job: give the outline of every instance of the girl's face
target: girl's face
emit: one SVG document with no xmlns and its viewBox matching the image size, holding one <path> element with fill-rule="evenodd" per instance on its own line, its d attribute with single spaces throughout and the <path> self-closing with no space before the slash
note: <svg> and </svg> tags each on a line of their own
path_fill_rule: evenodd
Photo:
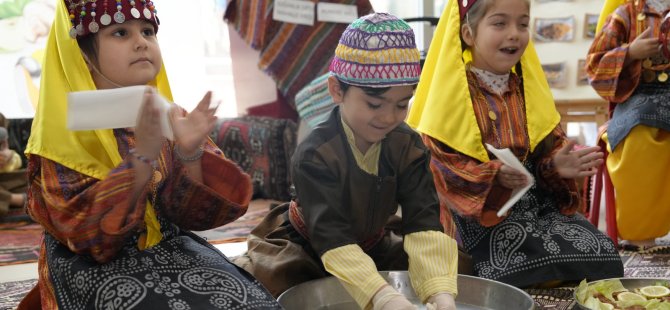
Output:
<svg viewBox="0 0 670 310">
<path fill-rule="evenodd" d="M 529 34 L 528 30 L 529 20 L 529 5 L 527 0 L 494 0 L 483 17 L 476 26 L 476 32 L 473 36 L 471 29 L 465 27 L 461 28 L 463 40 L 472 48 L 473 58 L 472 65 L 477 68 L 500 74 L 508 73 L 515 64 L 519 61 L 529 42 Z"/>
<path fill-rule="evenodd" d="M 162 58 L 153 25 L 147 21 L 137 20 L 131 20 L 120 24 L 114 24 L 101 29 L 97 34 L 97 69 L 105 76 L 103 77 L 95 70 L 90 70 L 96 86 L 100 89 L 105 89 L 118 87 L 112 83 L 124 86 L 145 85 L 154 79 L 162 67 Z M 105 77 L 113 82 L 108 81 Z"/>
<path fill-rule="evenodd" d="M 394 86 L 382 94 L 373 96 L 366 94 L 361 88 L 352 86 L 348 88 L 346 92 L 342 91 L 336 78 L 331 76 L 329 79 L 329 91 L 335 102 L 339 104 L 342 117 L 347 125 L 351 128 L 354 134 L 357 148 L 363 153 L 367 152 L 371 145 L 382 140 L 387 134 L 403 122 L 407 114 L 409 101 L 413 94 L 414 86 Z"/>
</svg>

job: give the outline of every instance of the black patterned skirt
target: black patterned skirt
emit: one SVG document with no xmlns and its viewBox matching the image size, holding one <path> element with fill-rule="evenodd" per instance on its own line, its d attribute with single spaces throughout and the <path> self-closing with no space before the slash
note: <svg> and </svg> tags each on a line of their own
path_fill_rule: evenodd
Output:
<svg viewBox="0 0 670 310">
<path fill-rule="evenodd" d="M 579 214 L 565 215 L 559 213 L 555 200 L 534 185 L 512 208 L 507 218 L 497 225 L 490 227 L 482 226 L 475 220 L 463 218 L 454 213 L 454 218 L 465 249 L 472 257 L 475 275 L 503 282 L 519 287 L 524 287 L 550 281 L 576 281 L 584 279 L 593 280 L 623 276 L 623 267 L 621 259 L 612 241 Z"/>
<path fill-rule="evenodd" d="M 189 232 L 181 231 L 174 235 L 167 233 L 159 244 L 142 252 L 135 248 L 136 240 L 130 240 L 116 258 L 109 263 L 99 264 L 88 256 L 76 255 L 50 235 L 45 234 L 45 242 L 47 249 L 47 260 L 50 276 L 59 309 L 238 309 L 283 309 L 273 297 L 248 273 L 230 262 L 222 253 L 199 237 Z"/>
</svg>

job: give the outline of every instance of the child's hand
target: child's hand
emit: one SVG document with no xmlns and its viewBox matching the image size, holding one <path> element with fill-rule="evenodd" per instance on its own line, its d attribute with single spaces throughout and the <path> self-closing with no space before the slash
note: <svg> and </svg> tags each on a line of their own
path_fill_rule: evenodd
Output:
<svg viewBox="0 0 670 310">
<path fill-rule="evenodd" d="M 597 166 L 602 165 L 604 155 L 598 146 L 590 147 L 572 151 L 575 144 L 575 141 L 570 141 L 554 155 L 553 160 L 554 165 L 559 175 L 563 178 L 574 178 L 591 176 L 595 175 Z"/>
<path fill-rule="evenodd" d="M 4 167 L 9 161 L 11 158 L 11 152 L 7 152 L 9 151 L 9 149 L 5 149 L 1 151 L 0 152 L 0 167 Z"/>
<path fill-rule="evenodd" d="M 417 307 L 411 304 L 404 295 L 401 294 L 389 285 L 386 285 L 376 293 L 373 297 L 372 303 L 373 305 L 373 310 L 417 310 Z"/>
<path fill-rule="evenodd" d="M 455 301 L 453 295 L 449 293 L 443 292 L 444 293 L 439 293 L 432 296 L 428 299 L 427 305 L 427 309 L 434 310 L 456 310 Z"/>
<path fill-rule="evenodd" d="M 138 118 L 136 126 L 134 130 L 135 134 L 136 144 L 135 148 L 139 154 L 153 160 L 159 156 L 162 147 L 165 140 L 163 136 L 160 121 L 160 114 L 159 110 L 155 105 L 153 101 L 153 89 L 147 88 L 144 94 L 144 98 Z"/>
<path fill-rule="evenodd" d="M 504 187 L 511 189 L 520 188 L 527 185 L 528 181 L 525 175 L 521 172 L 509 166 L 503 164 L 497 174 L 496 177 L 497 182 Z"/>
<path fill-rule="evenodd" d="M 655 56 L 659 54 L 659 50 L 660 44 L 657 38 L 651 37 L 652 32 L 652 28 L 648 28 L 638 36 L 634 40 L 629 46 L 627 58 L 631 60 L 640 60 Z"/>
<path fill-rule="evenodd" d="M 210 104 L 212 95 L 211 91 L 206 93 L 195 109 L 183 117 L 182 112 L 178 109 L 171 109 L 170 115 L 173 132 L 179 148 L 180 153 L 189 156 L 197 152 L 199 147 L 202 145 L 209 134 L 216 124 L 216 116 L 214 115 L 218 106 L 210 109 Z"/>
</svg>

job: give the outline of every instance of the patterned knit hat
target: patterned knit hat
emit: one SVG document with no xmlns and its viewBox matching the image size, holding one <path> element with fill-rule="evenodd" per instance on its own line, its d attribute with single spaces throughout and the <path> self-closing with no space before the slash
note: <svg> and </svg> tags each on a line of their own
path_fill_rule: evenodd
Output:
<svg viewBox="0 0 670 310">
<path fill-rule="evenodd" d="M 420 74 L 420 54 L 416 46 L 413 30 L 406 22 L 392 15 L 385 13 L 374 13 L 359 18 L 347 27 L 341 37 L 335 52 L 335 56 L 329 67 L 330 72 L 341 81 L 351 85 L 366 87 L 384 87 L 406 85 L 413 85 L 418 83 Z"/>
<path fill-rule="evenodd" d="M 71 38 L 83 37 L 91 33 L 97 33 L 101 27 L 105 27 L 113 23 L 118 24 L 123 24 L 126 20 L 137 19 L 144 19 L 152 24 L 157 32 L 159 23 L 152 0 L 63 0 L 68 8 L 70 20 L 72 24 L 70 31 Z"/>
</svg>

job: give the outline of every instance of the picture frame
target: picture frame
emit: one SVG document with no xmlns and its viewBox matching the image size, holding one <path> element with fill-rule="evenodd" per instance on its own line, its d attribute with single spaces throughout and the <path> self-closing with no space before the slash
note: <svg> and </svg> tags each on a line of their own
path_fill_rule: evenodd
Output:
<svg viewBox="0 0 670 310">
<path fill-rule="evenodd" d="M 574 16 L 566 16 L 568 17 L 552 18 L 534 18 L 533 36 L 536 42 L 570 42 L 574 40 L 575 36 L 575 20 Z"/>
<path fill-rule="evenodd" d="M 593 14 L 587 13 L 585 14 L 584 23 L 584 29 L 583 34 L 584 38 L 591 39 L 595 38 L 596 29 L 599 17 L 599 14 Z"/>
<path fill-rule="evenodd" d="M 565 62 L 561 62 L 559 63 L 543 64 L 541 65 L 546 77 L 548 83 L 551 88 L 558 89 L 567 88 L 567 67 Z"/>
<path fill-rule="evenodd" d="M 577 64 L 577 77 L 576 82 L 577 86 L 585 86 L 590 85 L 588 79 L 588 77 L 586 73 L 585 63 L 585 59 L 578 59 Z"/>
</svg>

